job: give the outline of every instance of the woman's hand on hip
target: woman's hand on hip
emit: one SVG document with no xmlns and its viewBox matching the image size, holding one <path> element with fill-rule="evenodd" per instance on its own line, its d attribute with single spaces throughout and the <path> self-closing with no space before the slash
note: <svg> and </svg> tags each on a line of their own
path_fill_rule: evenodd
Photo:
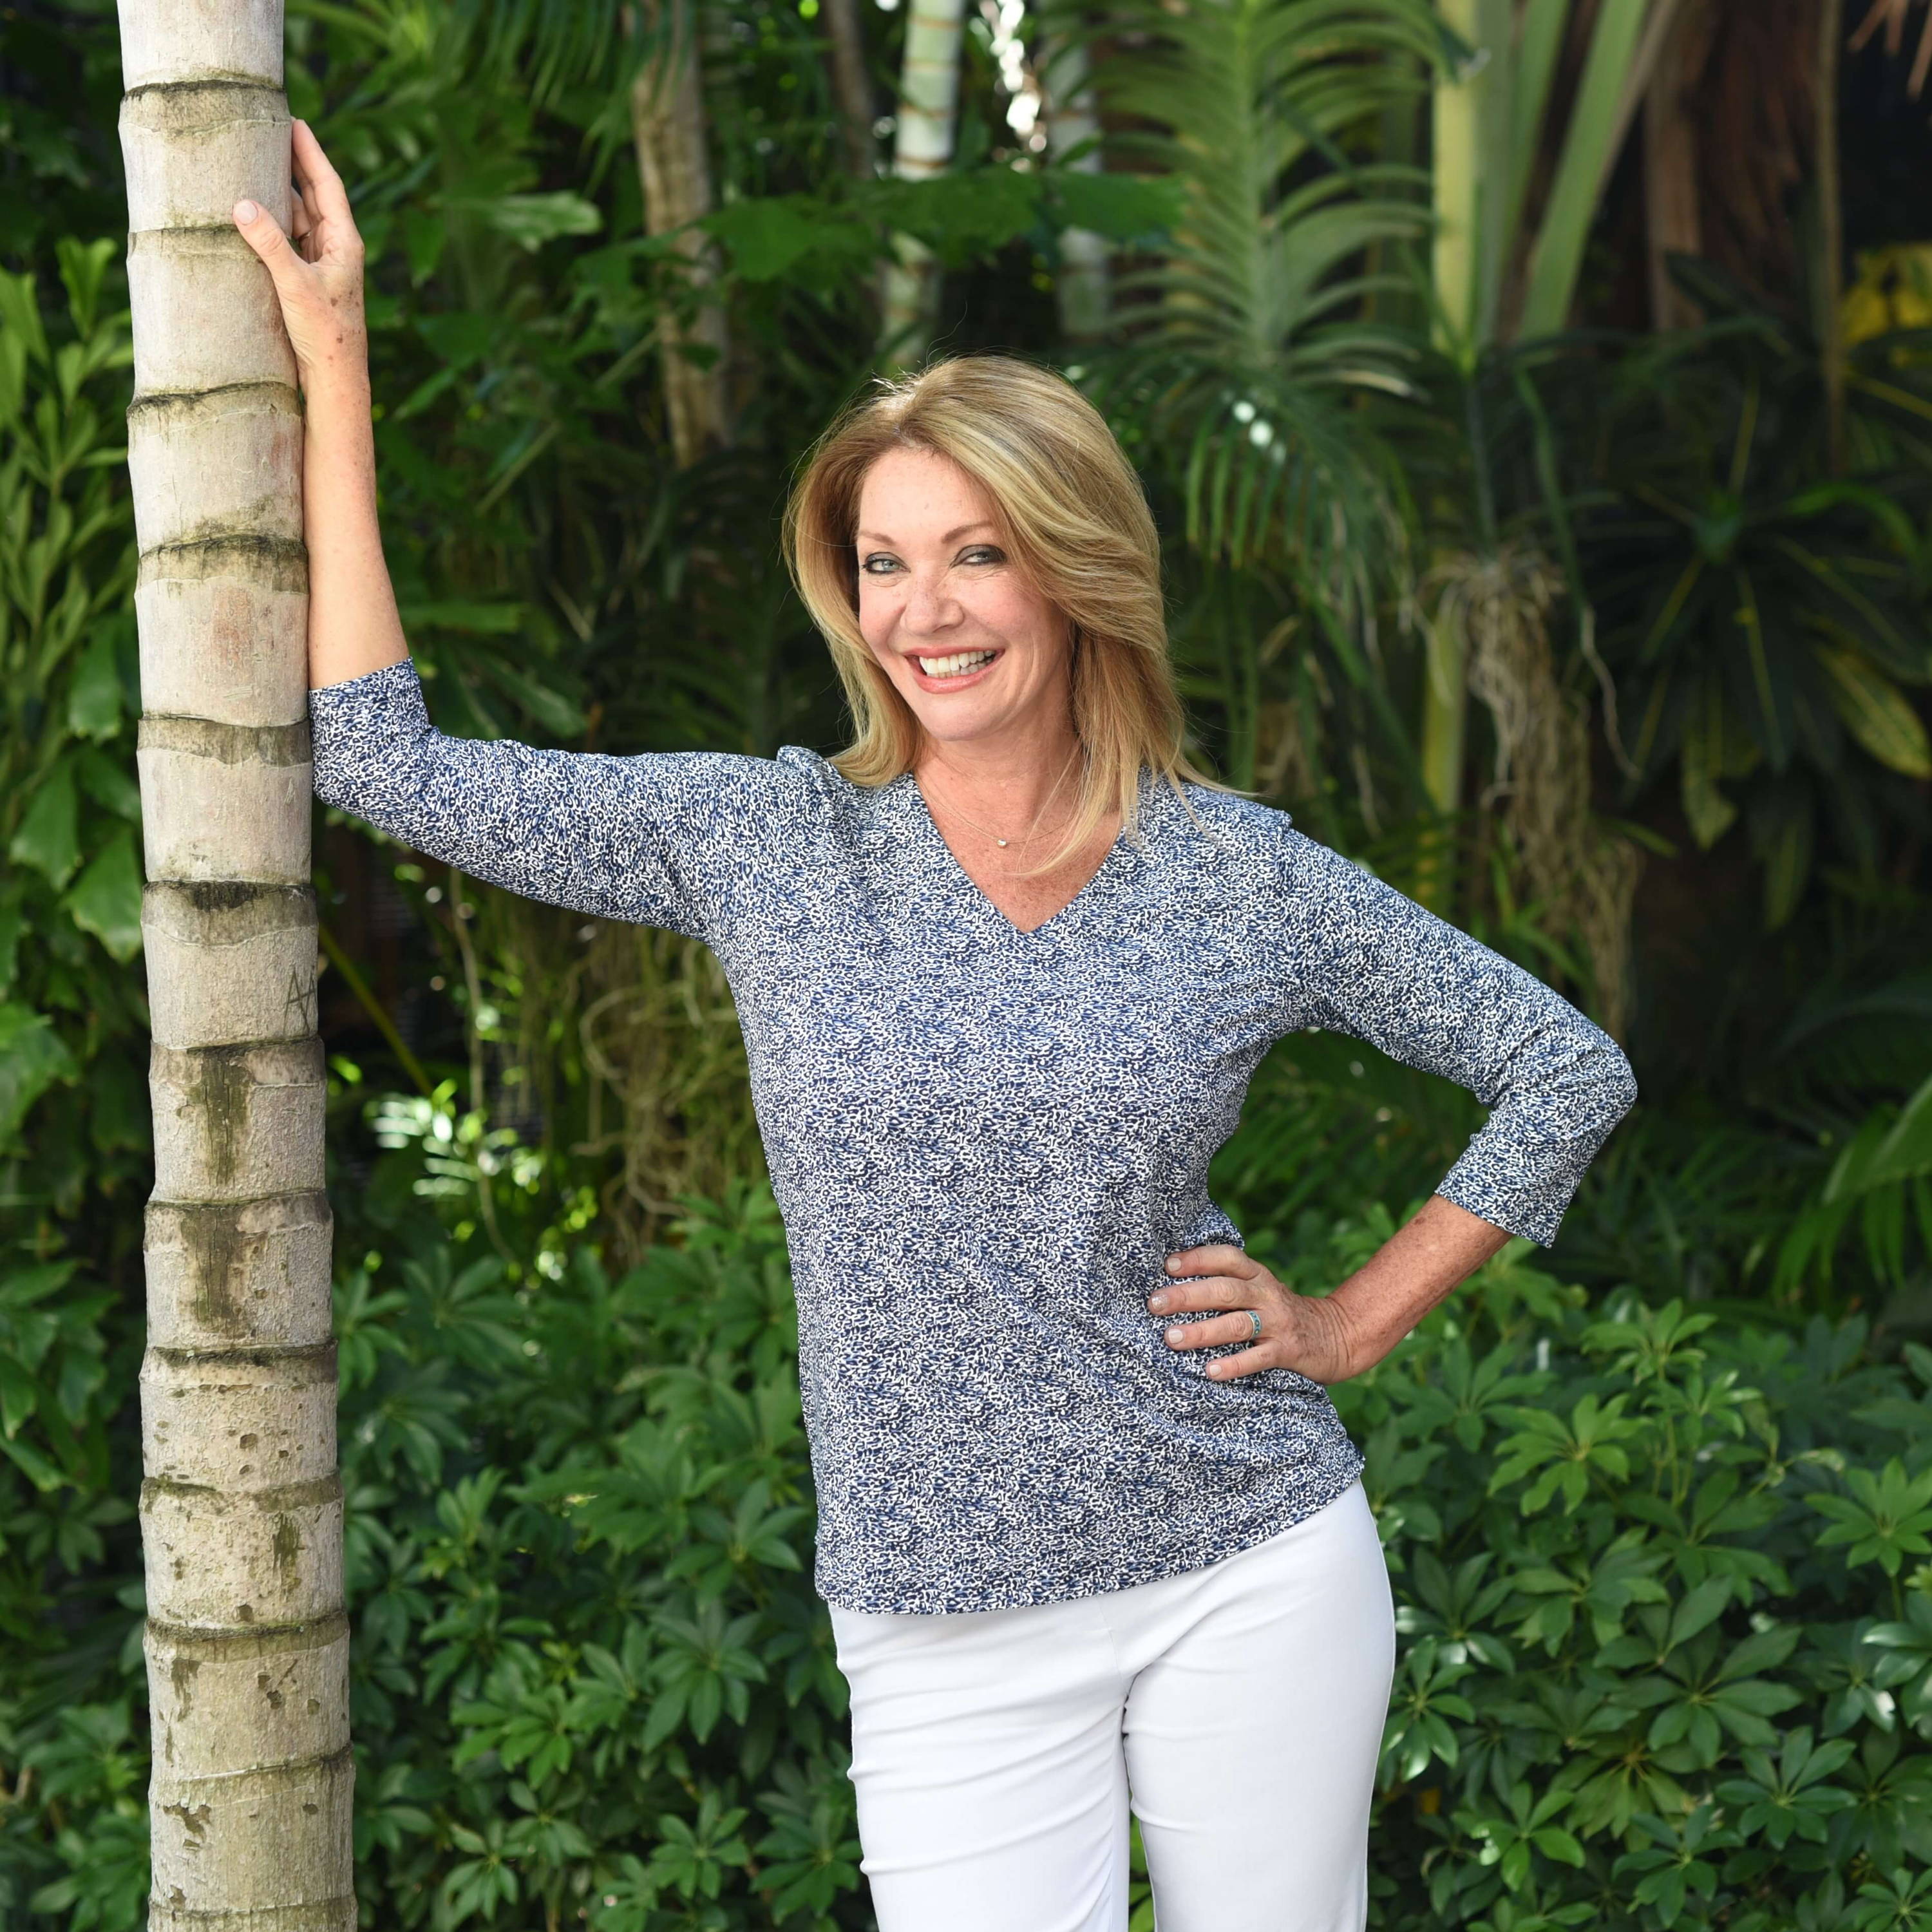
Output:
<svg viewBox="0 0 1932 1932">
<path fill-rule="evenodd" d="M 292 129 L 292 166 L 296 191 L 290 235 L 285 235 L 272 214 L 250 200 L 237 202 L 233 217 L 244 238 L 269 269 L 305 392 L 320 380 L 367 382 L 367 344 L 363 304 L 364 245 L 353 220 L 344 185 L 306 123 L 297 119 Z"/>
<path fill-rule="evenodd" d="M 1148 1306 L 1156 1316 L 1224 1310 L 1214 1318 L 1176 1322 L 1166 1330 L 1168 1345 L 1178 1351 L 1238 1342 L 1247 1344 L 1240 1352 L 1210 1361 L 1203 1372 L 1216 1381 L 1234 1378 L 1268 1369 L 1287 1368 L 1325 1385 L 1346 1379 L 1368 1364 L 1360 1362 L 1346 1311 L 1332 1299 L 1298 1294 L 1283 1286 L 1270 1271 L 1236 1246 L 1216 1244 L 1180 1251 L 1166 1258 L 1169 1275 L 1193 1278 L 1172 1280 L 1149 1297 Z"/>
</svg>

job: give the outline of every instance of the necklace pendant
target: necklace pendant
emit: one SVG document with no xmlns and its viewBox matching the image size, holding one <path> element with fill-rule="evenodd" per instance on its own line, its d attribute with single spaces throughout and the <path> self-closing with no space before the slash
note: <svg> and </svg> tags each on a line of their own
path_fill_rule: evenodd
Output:
<svg viewBox="0 0 1932 1932">
<path fill-rule="evenodd" d="M 1006 847 L 1009 842 L 1007 839 L 1004 838 L 999 838 L 996 842 L 999 847 L 1004 848 Z"/>
</svg>

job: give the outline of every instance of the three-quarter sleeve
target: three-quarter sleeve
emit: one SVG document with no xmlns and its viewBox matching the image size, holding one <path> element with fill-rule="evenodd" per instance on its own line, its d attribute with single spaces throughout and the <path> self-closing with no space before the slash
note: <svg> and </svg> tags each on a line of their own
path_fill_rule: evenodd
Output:
<svg viewBox="0 0 1932 1932">
<path fill-rule="evenodd" d="M 1294 896 L 1305 912 L 1310 1023 L 1365 1041 L 1408 1065 L 1457 1081 L 1492 1111 L 1436 1191 L 1445 1198 L 1508 1232 L 1549 1246 L 1589 1162 L 1637 1094 L 1628 1059 L 1612 1038 L 1547 986 L 1349 860 L 1293 832 Z"/>
<path fill-rule="evenodd" d="M 320 796 L 428 855 L 524 896 L 608 918 L 664 927 L 712 942 L 735 876 L 757 863 L 781 836 L 786 802 L 782 770 L 774 760 L 686 752 L 622 757 L 536 748 L 516 742 L 450 737 L 430 725 L 416 671 L 407 660 L 309 694 L 315 790 Z"/>
</svg>

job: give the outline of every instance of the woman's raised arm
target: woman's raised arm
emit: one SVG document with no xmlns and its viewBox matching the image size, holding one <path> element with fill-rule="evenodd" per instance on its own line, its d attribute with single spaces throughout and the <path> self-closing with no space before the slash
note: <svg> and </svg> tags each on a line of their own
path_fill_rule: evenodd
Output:
<svg viewBox="0 0 1932 1932">
<path fill-rule="evenodd" d="M 309 583 L 309 684 L 313 689 L 340 683 L 406 658 L 409 655 L 382 548 L 378 521 L 368 356 L 362 293 L 363 248 L 342 183 L 307 124 L 296 120 L 292 128 L 293 238 L 284 235 L 272 214 L 252 202 L 238 202 L 233 215 L 240 232 L 270 271 L 296 358 L 305 403 L 304 495 Z"/>
</svg>

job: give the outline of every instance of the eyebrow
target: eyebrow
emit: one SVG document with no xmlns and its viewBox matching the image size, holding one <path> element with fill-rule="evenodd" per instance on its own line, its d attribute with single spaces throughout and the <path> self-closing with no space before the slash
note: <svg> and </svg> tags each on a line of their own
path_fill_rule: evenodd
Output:
<svg viewBox="0 0 1932 1932">
<path fill-rule="evenodd" d="M 971 531 L 983 528 L 998 530 L 992 519 L 982 519 L 958 526 L 946 532 L 940 540 L 942 544 L 950 544 Z M 855 541 L 866 539 L 890 545 L 892 540 L 882 533 L 860 530 L 855 532 Z"/>
</svg>

